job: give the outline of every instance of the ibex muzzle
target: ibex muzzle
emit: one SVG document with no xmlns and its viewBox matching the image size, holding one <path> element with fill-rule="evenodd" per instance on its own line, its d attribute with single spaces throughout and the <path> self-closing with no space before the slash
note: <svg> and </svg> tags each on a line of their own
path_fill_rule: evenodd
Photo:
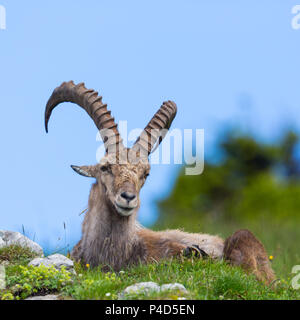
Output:
<svg viewBox="0 0 300 320">
<path fill-rule="evenodd" d="M 137 191 L 134 184 L 129 182 L 125 182 L 117 194 L 115 204 L 117 211 L 123 216 L 127 216 L 131 215 L 136 208 L 138 208 L 139 203 Z"/>
</svg>

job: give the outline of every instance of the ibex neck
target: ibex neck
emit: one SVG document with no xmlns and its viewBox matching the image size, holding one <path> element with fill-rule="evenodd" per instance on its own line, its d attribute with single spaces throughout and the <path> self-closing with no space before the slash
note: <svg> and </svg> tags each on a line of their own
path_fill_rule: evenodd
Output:
<svg viewBox="0 0 300 320">
<path fill-rule="evenodd" d="M 138 242 L 135 225 L 135 216 L 123 217 L 113 210 L 112 206 L 108 202 L 104 193 L 98 188 L 102 188 L 96 183 L 91 190 L 89 205 L 89 210 L 86 215 L 83 227 L 83 254 L 85 262 L 95 266 L 100 264 L 104 265 L 108 265 L 117 270 L 128 264 L 132 257 L 134 248 Z"/>
</svg>

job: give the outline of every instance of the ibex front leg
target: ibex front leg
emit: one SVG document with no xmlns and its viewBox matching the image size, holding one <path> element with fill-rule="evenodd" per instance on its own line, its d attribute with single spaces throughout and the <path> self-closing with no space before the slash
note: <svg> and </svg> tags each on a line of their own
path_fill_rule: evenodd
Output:
<svg viewBox="0 0 300 320">
<path fill-rule="evenodd" d="M 194 255 L 197 257 L 205 257 L 208 255 L 201 249 L 200 249 L 198 245 L 187 245 L 174 239 L 170 239 L 169 237 L 165 236 L 163 232 L 155 232 L 147 229 L 143 229 L 138 232 L 140 238 L 143 242 L 147 251 L 147 259 L 150 263 L 150 261 L 158 261 L 161 259 L 179 256 L 190 256 Z"/>
<path fill-rule="evenodd" d="M 189 247 L 186 247 L 183 251 L 183 255 L 187 257 L 192 257 L 194 255 L 195 257 L 202 258 L 206 258 L 210 256 L 196 244 Z"/>
</svg>

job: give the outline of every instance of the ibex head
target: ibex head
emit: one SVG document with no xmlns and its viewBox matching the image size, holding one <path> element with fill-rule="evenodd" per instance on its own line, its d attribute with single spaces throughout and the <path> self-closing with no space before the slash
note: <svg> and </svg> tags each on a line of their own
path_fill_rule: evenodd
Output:
<svg viewBox="0 0 300 320">
<path fill-rule="evenodd" d="M 170 101 L 164 103 L 151 120 L 146 127 L 130 150 L 124 147 L 114 119 L 111 115 L 111 112 L 107 110 L 107 105 L 102 103 L 102 98 L 96 91 L 86 89 L 83 83 L 76 85 L 72 82 L 63 83 L 60 87 L 55 89 L 47 104 L 45 114 L 45 125 L 47 133 L 48 131 L 48 123 L 53 109 L 59 104 L 63 102 L 71 102 L 75 103 L 84 109 L 93 120 L 99 130 L 105 146 L 106 151 L 105 155 L 98 164 L 91 166 L 70 166 L 79 174 L 88 177 L 96 178 L 102 192 L 106 192 L 106 199 L 114 210 L 122 216 L 129 216 L 137 211 L 140 203 L 139 198 L 139 193 L 149 174 L 150 168 L 148 157 L 153 150 L 155 145 L 159 145 L 170 126 L 176 114 L 177 108 L 175 103 Z"/>
</svg>

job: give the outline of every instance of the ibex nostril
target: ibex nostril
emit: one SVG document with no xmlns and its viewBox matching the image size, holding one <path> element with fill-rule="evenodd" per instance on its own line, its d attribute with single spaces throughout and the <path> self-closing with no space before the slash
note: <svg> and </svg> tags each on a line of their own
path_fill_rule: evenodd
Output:
<svg viewBox="0 0 300 320">
<path fill-rule="evenodd" d="M 135 199 L 136 197 L 136 195 L 132 193 L 127 192 L 123 192 L 122 194 L 121 192 L 121 197 L 125 199 L 129 202 Z"/>
</svg>

